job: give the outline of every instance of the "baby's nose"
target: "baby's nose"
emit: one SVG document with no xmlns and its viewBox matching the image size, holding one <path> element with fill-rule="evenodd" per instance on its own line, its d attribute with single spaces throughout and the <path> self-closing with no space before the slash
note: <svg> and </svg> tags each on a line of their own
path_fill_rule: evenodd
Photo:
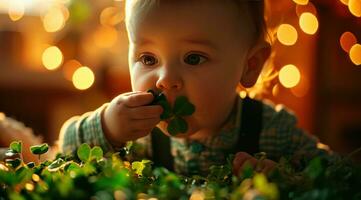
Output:
<svg viewBox="0 0 361 200">
<path fill-rule="evenodd" d="M 163 67 L 165 68 L 161 69 L 158 75 L 158 79 L 156 83 L 156 87 L 161 90 L 163 91 L 166 90 L 175 90 L 177 91 L 182 89 L 183 85 L 183 81 L 180 73 L 176 70 L 167 68 L 168 67 Z"/>
</svg>

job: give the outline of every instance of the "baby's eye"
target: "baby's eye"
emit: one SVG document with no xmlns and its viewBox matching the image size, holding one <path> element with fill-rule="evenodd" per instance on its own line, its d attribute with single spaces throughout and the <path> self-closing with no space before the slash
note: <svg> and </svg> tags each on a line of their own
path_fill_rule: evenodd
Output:
<svg viewBox="0 0 361 200">
<path fill-rule="evenodd" d="M 144 54 L 146 55 L 141 55 L 140 59 L 139 60 L 145 65 L 151 66 L 156 64 L 158 63 L 157 59 L 153 56 L 152 55 L 148 55 Z"/>
<path fill-rule="evenodd" d="M 203 63 L 208 59 L 204 56 L 199 54 L 192 53 L 194 54 L 190 54 L 185 57 L 184 62 L 190 65 L 198 65 Z"/>
</svg>

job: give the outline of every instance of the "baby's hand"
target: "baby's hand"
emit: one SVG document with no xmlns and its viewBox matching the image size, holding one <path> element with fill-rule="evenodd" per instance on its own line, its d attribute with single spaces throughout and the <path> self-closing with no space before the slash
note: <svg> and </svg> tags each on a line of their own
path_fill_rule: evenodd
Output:
<svg viewBox="0 0 361 200">
<path fill-rule="evenodd" d="M 268 159 L 260 160 L 258 160 L 247 153 L 245 152 L 238 152 L 235 156 L 234 160 L 233 161 L 233 174 L 237 176 L 239 176 L 242 171 L 242 170 L 247 164 L 251 166 L 256 172 L 261 172 L 267 174 L 271 172 L 276 166 L 276 162 L 273 161 Z"/>
<path fill-rule="evenodd" d="M 153 128 L 160 122 L 160 116 L 163 111 L 162 107 L 159 105 L 149 105 L 153 100 L 154 98 L 152 94 L 148 92 L 131 92 L 129 93 L 121 94 L 113 99 L 105 110 L 102 114 L 102 124 L 104 133 L 109 142 L 117 147 L 119 147 L 128 141 L 134 140 L 145 136 L 150 133 Z"/>
</svg>

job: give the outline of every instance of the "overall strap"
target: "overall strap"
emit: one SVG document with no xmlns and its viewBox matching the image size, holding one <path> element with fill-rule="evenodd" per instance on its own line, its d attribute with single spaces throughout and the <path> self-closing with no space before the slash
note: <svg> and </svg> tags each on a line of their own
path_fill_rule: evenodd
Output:
<svg viewBox="0 0 361 200">
<path fill-rule="evenodd" d="M 171 156 L 170 138 L 163 133 L 162 132 L 159 128 L 155 127 L 152 131 L 151 134 L 151 138 L 152 154 L 152 161 L 154 162 L 154 166 L 156 167 L 160 167 L 161 166 L 166 168 L 170 170 L 173 170 L 173 163 L 174 161 L 172 155 Z"/>
<path fill-rule="evenodd" d="M 241 121 L 240 134 L 237 146 L 237 151 L 244 151 L 252 155 L 259 152 L 259 140 L 261 131 L 262 131 L 263 105 L 261 101 L 254 100 L 248 97 L 242 100 L 242 112 Z"/>
</svg>

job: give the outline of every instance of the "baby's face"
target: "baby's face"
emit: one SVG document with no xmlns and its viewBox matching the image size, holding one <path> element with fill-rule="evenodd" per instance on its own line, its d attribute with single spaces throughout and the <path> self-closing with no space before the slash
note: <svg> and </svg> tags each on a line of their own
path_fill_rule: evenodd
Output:
<svg viewBox="0 0 361 200">
<path fill-rule="evenodd" d="M 195 105 L 196 110 L 194 114 L 186 119 L 189 126 L 188 136 L 198 132 L 215 132 L 221 127 L 230 113 L 237 95 L 235 89 L 241 78 L 249 44 L 247 27 L 242 27 L 242 16 L 233 2 L 212 1 L 170 1 L 166 4 L 164 0 L 160 6 L 150 8 L 147 13 L 133 14 L 127 24 L 130 43 L 129 50 L 129 61 L 132 87 L 133 91 L 146 91 L 150 89 L 163 92 L 172 105 L 177 96 L 187 96 L 191 103 Z M 161 122 L 159 127 L 166 132 L 165 123 Z"/>
</svg>

